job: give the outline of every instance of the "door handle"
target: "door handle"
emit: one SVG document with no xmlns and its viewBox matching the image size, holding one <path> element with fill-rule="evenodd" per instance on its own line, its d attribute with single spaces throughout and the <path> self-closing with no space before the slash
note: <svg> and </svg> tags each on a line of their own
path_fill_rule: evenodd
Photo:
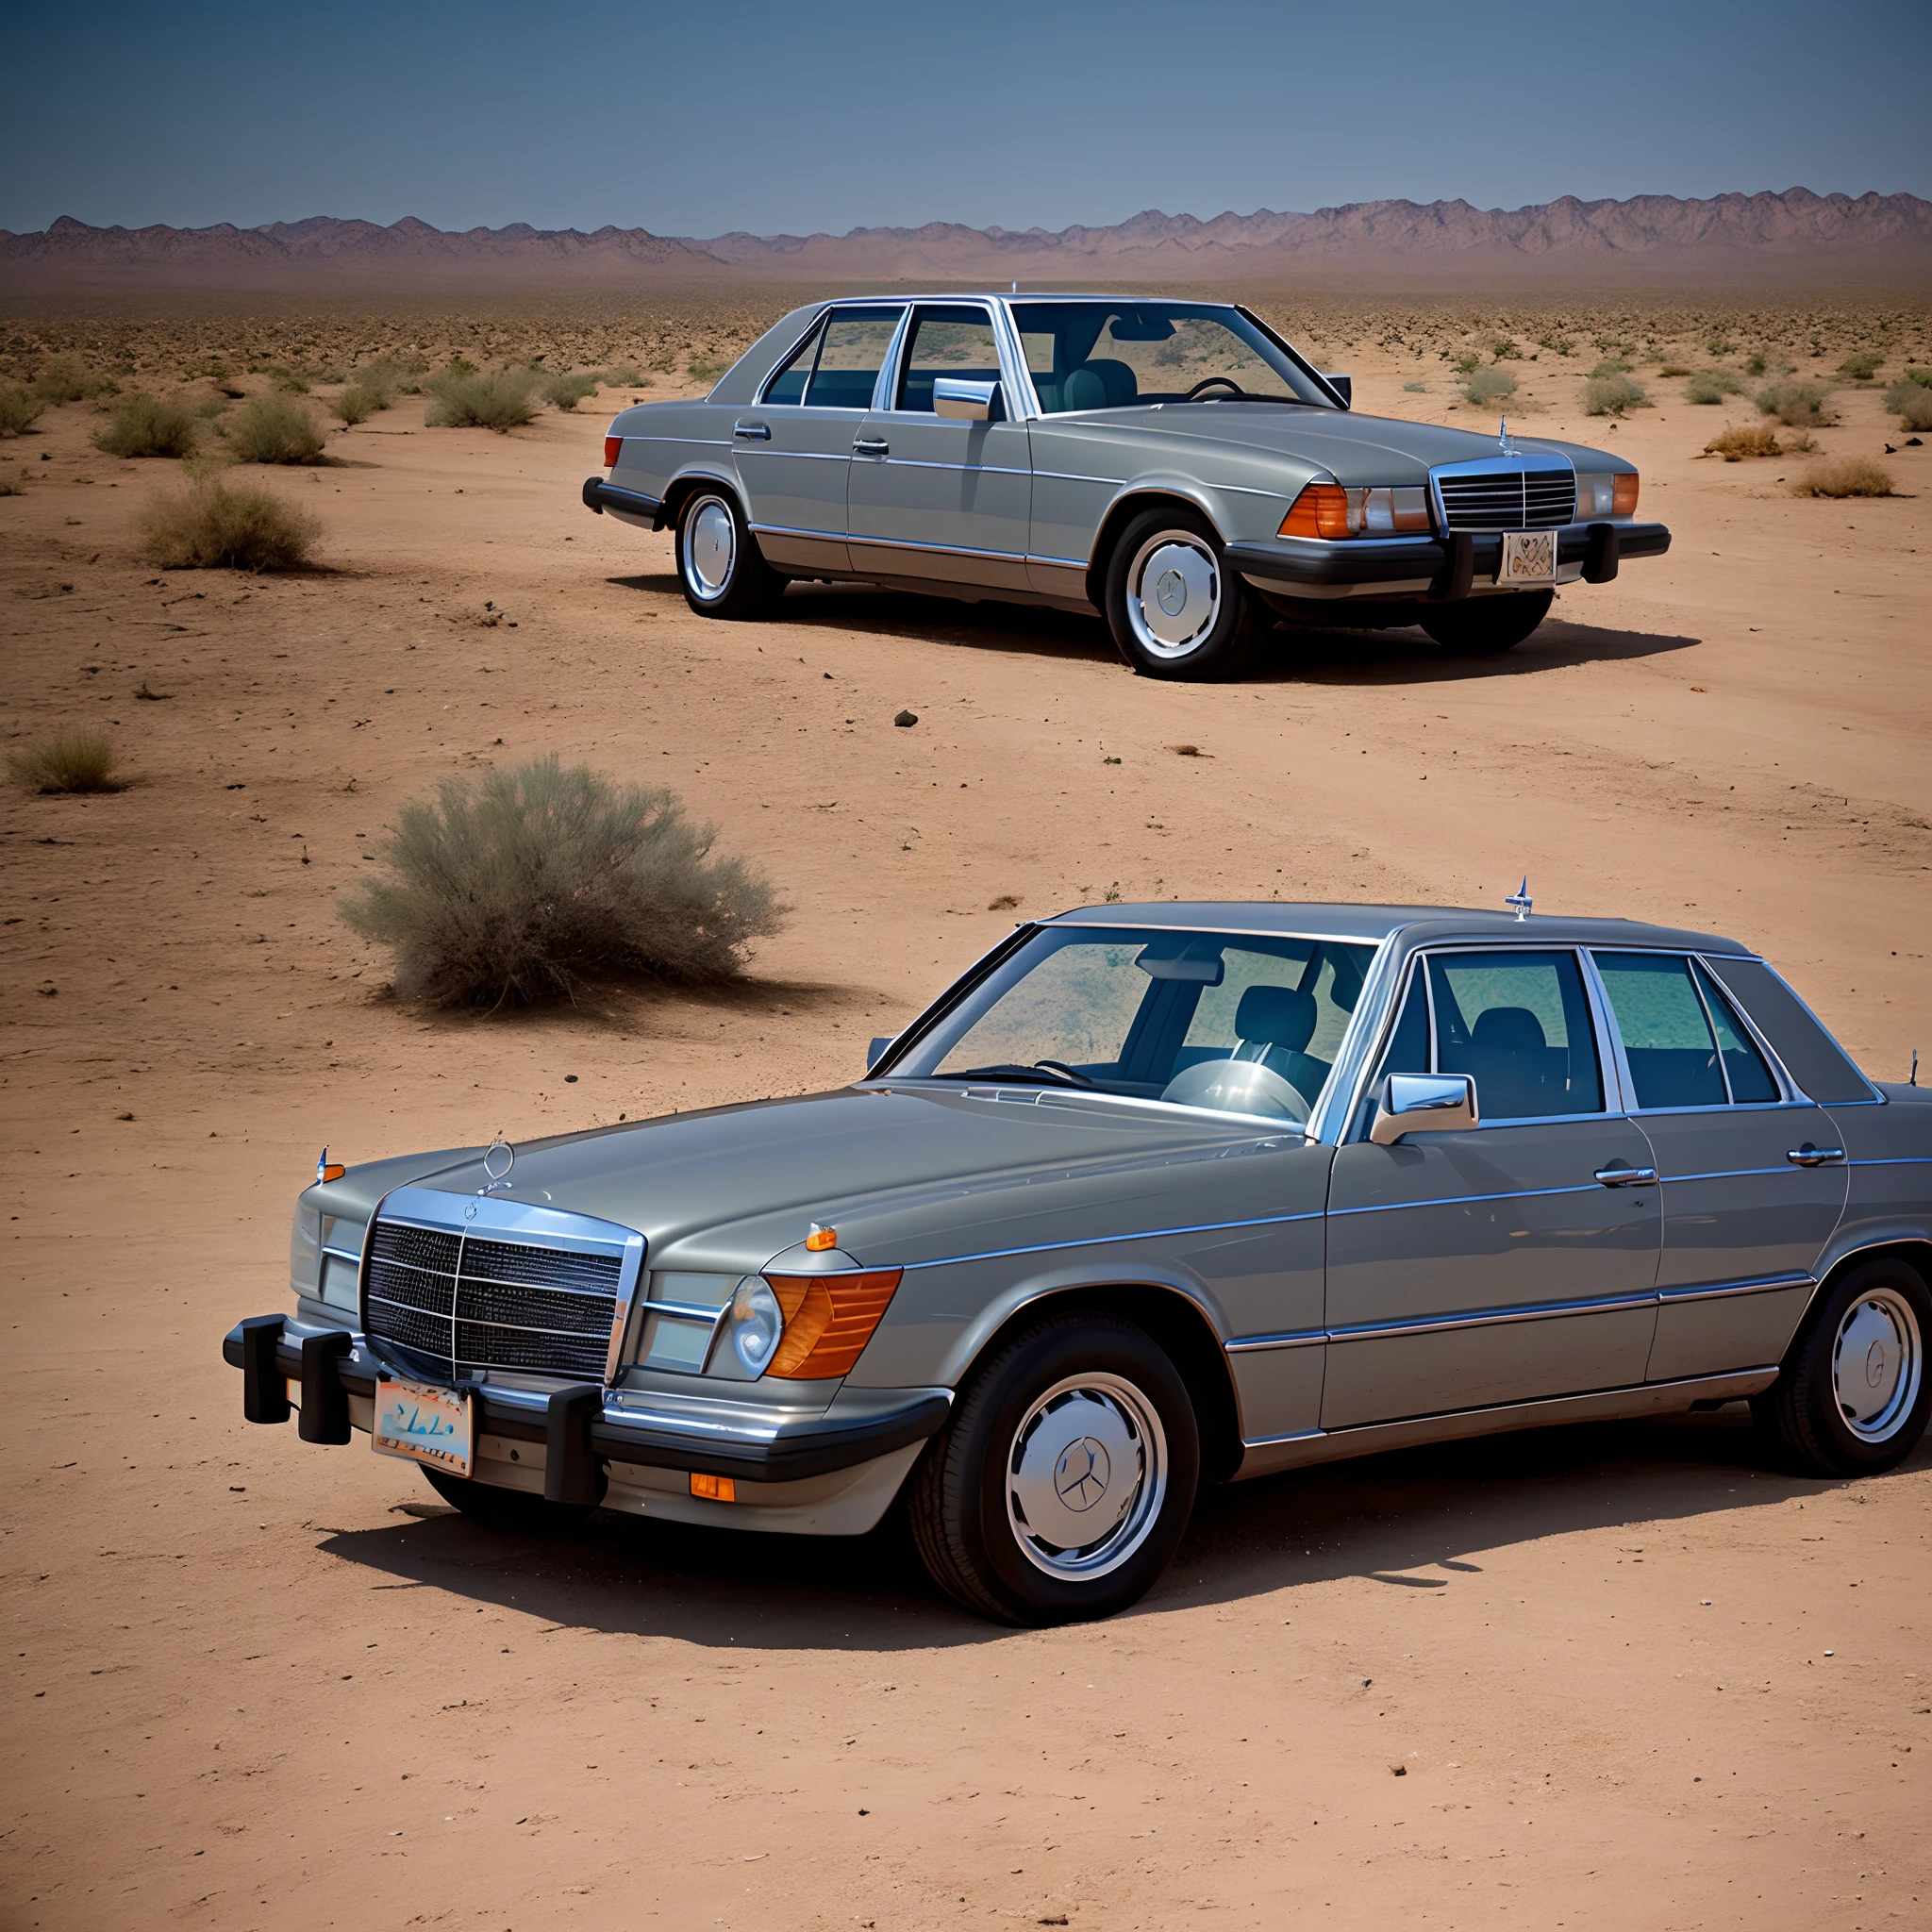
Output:
<svg viewBox="0 0 1932 1932">
<path fill-rule="evenodd" d="M 1619 1187 L 1652 1184 L 1657 1181 L 1657 1170 L 1654 1167 L 1636 1167 L 1619 1162 L 1595 1171 L 1593 1177 L 1604 1187 Z"/>
<path fill-rule="evenodd" d="M 1802 1167 L 1813 1167 L 1842 1161 L 1845 1158 L 1843 1147 L 1818 1147 L 1807 1141 L 1801 1147 L 1788 1151 L 1787 1159 Z"/>
<path fill-rule="evenodd" d="M 771 437 L 770 426 L 764 424 L 741 422 L 734 425 L 733 439 L 748 441 L 769 441 Z"/>
<path fill-rule="evenodd" d="M 852 444 L 852 452 L 855 457 L 870 459 L 883 459 L 889 456 L 889 443 L 885 440 L 874 439 L 858 439 Z"/>
</svg>

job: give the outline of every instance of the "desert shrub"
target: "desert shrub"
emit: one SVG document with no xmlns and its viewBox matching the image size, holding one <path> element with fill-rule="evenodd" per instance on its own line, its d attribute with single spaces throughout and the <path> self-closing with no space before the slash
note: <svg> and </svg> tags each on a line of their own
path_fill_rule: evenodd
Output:
<svg viewBox="0 0 1932 1932">
<path fill-rule="evenodd" d="M 1840 374 L 1859 381 L 1870 381 L 1883 364 L 1885 358 L 1882 351 L 1863 350 L 1848 355 L 1839 366 Z"/>
<path fill-rule="evenodd" d="M 1822 383 L 1793 378 L 1771 383 L 1757 394 L 1757 403 L 1761 411 L 1790 426 L 1819 426 L 1832 420 L 1825 408 L 1828 391 Z"/>
<path fill-rule="evenodd" d="M 309 387 L 308 379 L 301 372 L 279 366 L 270 368 L 268 373 L 272 375 L 278 390 L 291 394 L 307 394 Z"/>
<path fill-rule="evenodd" d="M 125 781 L 113 775 L 115 754 L 109 740 L 96 732 L 76 728 L 37 746 L 8 754 L 9 775 L 23 788 L 42 794 L 115 791 L 125 789 Z"/>
<path fill-rule="evenodd" d="M 226 485 L 209 476 L 155 503 L 142 519 L 143 551 L 151 561 L 164 568 L 228 568 L 260 572 L 294 568 L 305 562 L 321 528 L 312 514 L 258 487 Z"/>
<path fill-rule="evenodd" d="M 428 426 L 480 426 L 501 433 L 533 420 L 539 408 L 528 372 L 508 371 L 494 375 L 441 375 L 425 384 L 433 396 L 425 420 Z"/>
<path fill-rule="evenodd" d="M 1480 405 L 1513 394 L 1518 387 L 1515 377 L 1504 370 L 1491 368 L 1473 371 L 1463 380 L 1460 386 L 1462 395 L 1471 403 Z"/>
<path fill-rule="evenodd" d="M 34 392 L 46 403 L 60 404 L 82 400 L 92 396 L 114 392 L 118 386 L 111 377 L 95 375 L 72 357 L 54 357 L 41 366 L 33 384 Z"/>
<path fill-rule="evenodd" d="M 1736 345 L 1729 340 L 1721 336 L 1717 336 L 1708 341 L 1706 345 L 1707 353 L 1714 358 L 1724 358 L 1734 353 Z"/>
<path fill-rule="evenodd" d="M 1865 457 L 1842 456 L 1818 462 L 1788 486 L 1793 495 L 1830 498 L 1888 496 L 1894 492 L 1893 477 L 1881 465 Z"/>
<path fill-rule="evenodd" d="M 365 421 L 374 413 L 388 407 L 380 395 L 357 384 L 345 388 L 330 405 L 331 412 L 346 425 L 353 426 Z"/>
<path fill-rule="evenodd" d="M 1916 432 L 1932 429 L 1932 388 L 1907 377 L 1891 382 L 1884 392 L 1885 408 L 1898 416 L 1903 427 Z"/>
<path fill-rule="evenodd" d="M 738 858 L 710 858 L 714 828 L 687 819 L 675 793 L 619 784 L 582 766 L 563 767 L 553 755 L 516 768 L 441 779 L 435 801 L 408 804 L 379 855 L 388 874 L 365 881 L 339 908 L 351 929 L 392 953 L 397 993 L 437 1006 L 525 1004 L 568 995 L 591 974 L 621 973 L 685 983 L 717 983 L 740 973 L 748 942 L 778 930 L 784 911 L 764 878 Z"/>
<path fill-rule="evenodd" d="M 1457 374 L 1466 375 L 1474 373 L 1481 367 L 1481 358 L 1475 354 L 1466 352 L 1456 356 L 1452 365 Z"/>
<path fill-rule="evenodd" d="M 442 374 L 452 376 L 462 376 L 473 375 L 478 373 L 477 366 L 459 354 L 453 354 Z"/>
<path fill-rule="evenodd" d="M 92 444 L 104 453 L 120 458 L 181 458 L 192 454 L 197 442 L 197 419 L 187 406 L 177 399 L 135 392 L 122 399 L 113 408 L 108 423 L 92 436 Z"/>
<path fill-rule="evenodd" d="M 1642 389 L 1626 373 L 1594 374 L 1585 383 L 1584 404 L 1587 414 L 1620 417 L 1630 408 L 1649 406 Z"/>
<path fill-rule="evenodd" d="M 595 393 L 598 385 L 595 377 L 582 375 L 569 375 L 553 377 L 542 385 L 541 395 L 559 410 L 574 411 L 579 402 Z"/>
<path fill-rule="evenodd" d="M 730 359 L 694 356 L 687 362 L 687 373 L 691 378 L 708 383 L 715 383 L 731 365 Z"/>
<path fill-rule="evenodd" d="M 603 371 L 597 379 L 603 387 L 651 387 L 651 378 L 641 375 L 631 365 L 617 365 Z"/>
<path fill-rule="evenodd" d="M 1932 367 L 1907 365 L 1903 373 L 1902 379 L 1928 389 L 1932 389 Z"/>
<path fill-rule="evenodd" d="M 249 398 L 227 431 L 230 450 L 240 461 L 271 464 L 297 464 L 314 462 L 324 454 L 325 435 L 308 406 L 286 394 L 268 392 Z"/>
<path fill-rule="evenodd" d="M 1729 371 L 1707 369 L 1691 374 L 1685 391 L 1687 400 L 1697 405 L 1717 405 L 1729 395 L 1742 392 L 1744 385 L 1740 378 Z"/>
<path fill-rule="evenodd" d="M 1426 385 L 1421 381 L 1407 381 L 1403 386 L 1406 392 L 1426 392 Z"/>
<path fill-rule="evenodd" d="M 215 392 L 199 399 L 193 406 L 193 412 L 200 420 L 212 421 L 220 417 L 229 406 L 229 399 L 223 392 Z"/>
<path fill-rule="evenodd" d="M 418 361 L 385 357 L 376 358 L 357 368 L 354 378 L 355 384 L 377 399 L 376 408 L 388 408 L 388 397 L 395 393 L 413 394 L 420 392 L 427 366 Z"/>
<path fill-rule="evenodd" d="M 1659 367 L 1657 373 L 1660 379 L 1675 379 L 1692 376 L 1696 372 L 1687 365 L 1668 364 Z"/>
<path fill-rule="evenodd" d="M 45 403 L 17 384 L 0 383 L 0 436 L 16 436 L 25 432 L 44 410 Z"/>
<path fill-rule="evenodd" d="M 1599 361 L 1590 373 L 1591 379 L 1601 379 L 1630 373 L 1633 366 L 1630 362 L 1620 358 L 1611 357 Z"/>
<path fill-rule="evenodd" d="M 1705 453 L 1720 455 L 1727 461 L 1736 461 L 1747 458 L 1773 458 L 1786 453 L 1774 429 L 1766 425 L 1729 426 L 1704 445 Z"/>
<path fill-rule="evenodd" d="M 1521 352 L 1519 346 L 1513 339 L 1506 338 L 1497 338 L 1492 340 L 1490 345 L 1492 360 L 1520 359 Z"/>
<path fill-rule="evenodd" d="M 1746 375 L 1753 376 L 1761 376 L 1767 372 L 1767 358 L 1763 352 L 1754 352 L 1745 358 L 1744 369 Z"/>
</svg>

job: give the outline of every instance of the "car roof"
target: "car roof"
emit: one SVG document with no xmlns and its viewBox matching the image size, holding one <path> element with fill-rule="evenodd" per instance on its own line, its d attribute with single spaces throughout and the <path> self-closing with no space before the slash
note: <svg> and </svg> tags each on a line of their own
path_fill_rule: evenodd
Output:
<svg viewBox="0 0 1932 1932">
<path fill-rule="evenodd" d="M 825 307 L 887 304 L 994 301 L 1007 303 L 1039 301 L 1116 304 L 1170 303 L 1211 307 L 1238 307 L 1233 301 L 1190 296 L 1155 296 L 1089 291 L 1041 291 L 957 290 L 904 292 L 900 291 L 865 294 L 848 294 L 825 299 Z"/>
<path fill-rule="evenodd" d="M 1737 957 L 1756 957 L 1750 948 L 1725 937 L 1621 919 L 1531 914 L 1520 922 L 1513 911 L 1446 907 L 1327 904 L 1302 902 L 1172 902 L 1117 903 L 1071 909 L 1039 922 L 1044 925 L 1167 927 L 1343 940 L 1376 945 L 1399 934 L 1407 946 L 1460 941 L 1658 948 Z"/>
</svg>

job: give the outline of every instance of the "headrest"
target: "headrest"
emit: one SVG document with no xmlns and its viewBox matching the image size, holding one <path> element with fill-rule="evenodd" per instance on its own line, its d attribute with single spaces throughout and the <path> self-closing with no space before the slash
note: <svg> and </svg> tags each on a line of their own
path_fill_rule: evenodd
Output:
<svg viewBox="0 0 1932 1932">
<path fill-rule="evenodd" d="M 1064 407 L 1070 410 L 1114 407 L 1133 402 L 1138 395 L 1138 382 L 1130 366 L 1114 358 L 1100 358 L 1089 360 L 1067 375 L 1062 393 Z"/>
<path fill-rule="evenodd" d="M 1541 1023 L 1531 1010 L 1520 1008 L 1492 1008 L 1480 1014 L 1472 1033 L 1472 1045 L 1491 1052 L 1547 1051 L 1547 1041 Z"/>
<path fill-rule="evenodd" d="M 1316 1003 L 1310 992 L 1275 985 L 1258 984 L 1248 987 L 1240 999 L 1234 1030 L 1241 1041 L 1260 1042 L 1292 1051 L 1303 1051 L 1313 1035 L 1317 1020 Z"/>
</svg>

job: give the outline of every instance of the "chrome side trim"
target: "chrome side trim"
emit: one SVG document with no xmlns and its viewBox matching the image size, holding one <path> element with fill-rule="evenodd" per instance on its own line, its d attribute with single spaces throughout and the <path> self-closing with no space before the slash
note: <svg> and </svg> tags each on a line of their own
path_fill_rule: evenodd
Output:
<svg viewBox="0 0 1932 1932">
<path fill-rule="evenodd" d="M 1598 1192 L 1598 1184 L 1591 1182 L 1580 1185 L 1464 1196 L 1448 1196 L 1404 1202 L 1395 1202 L 1328 1210 L 1332 1216 L 1338 1217 L 1505 1201 Z M 1485 1119 L 1482 1124 L 1483 1128 L 1507 1124 Z M 1596 1115 L 1568 1118 L 1597 1119 Z"/>
<path fill-rule="evenodd" d="M 1664 1174 L 1664 1184 L 1708 1181 L 1734 1178 L 1782 1174 L 1790 1173 L 1790 1162 L 1780 1166 L 1747 1170 L 1723 1171 L 1684 1174 Z"/>
<path fill-rule="evenodd" d="M 1119 488 L 1124 485 L 1126 479 L 1053 472 L 1036 469 L 1032 474 L 1037 477 L 1095 484 L 1110 488 Z"/>
<path fill-rule="evenodd" d="M 732 444 L 730 438 L 703 438 L 692 436 L 675 436 L 632 435 L 626 434 L 625 441 L 678 443 L 688 445 L 730 448 Z"/>
<path fill-rule="evenodd" d="M 1918 1157 L 1853 1158 L 1846 1163 L 1849 1167 L 1886 1167 L 1907 1165 L 1932 1165 L 1932 1156 Z M 1865 1103 L 1850 1103 L 1859 1105 Z"/>
<path fill-rule="evenodd" d="M 970 474 L 1032 475 L 1031 470 L 986 464 L 941 462 L 893 457 L 886 458 L 887 467 L 913 467 Z M 896 415 L 910 417 L 921 424 L 930 420 L 924 412 L 899 411 Z"/>
<path fill-rule="evenodd" d="M 1651 1289 L 1632 1295 L 1539 1304 L 1474 1311 L 1453 1315 L 1418 1317 L 1396 1322 L 1355 1324 L 1327 1330 L 1327 1340 L 1333 1343 L 1484 1327 L 1656 1307 L 1657 1292 Z"/>
<path fill-rule="evenodd" d="M 905 1274 L 919 1270 L 1086 1247 L 1116 1245 L 1172 1237 L 1218 1232 L 1247 1227 L 1277 1225 L 1323 1219 L 1321 1209 L 1303 1213 L 1161 1228 L 1127 1234 L 1100 1235 L 1082 1240 L 1053 1242 L 971 1253 L 904 1264 Z"/>
<path fill-rule="evenodd" d="M 855 547 L 882 548 L 925 554 L 975 557 L 1012 561 L 1025 561 L 1024 554 L 944 544 L 896 540 L 849 531 L 844 534 L 846 541 Z"/>
<path fill-rule="evenodd" d="M 1664 1306 L 1782 1291 L 1795 1288 L 1815 1289 L 1818 1284 L 1815 1277 L 1803 1274 L 1786 1274 L 1730 1282 L 1671 1288 L 1660 1291 L 1659 1299 Z"/>
<path fill-rule="evenodd" d="M 1317 1329 L 1233 1339 L 1224 1344 L 1224 1352 L 1231 1354 L 1260 1352 L 1304 1347 L 1324 1343 L 1329 1338 L 1325 1330 Z"/>
</svg>

